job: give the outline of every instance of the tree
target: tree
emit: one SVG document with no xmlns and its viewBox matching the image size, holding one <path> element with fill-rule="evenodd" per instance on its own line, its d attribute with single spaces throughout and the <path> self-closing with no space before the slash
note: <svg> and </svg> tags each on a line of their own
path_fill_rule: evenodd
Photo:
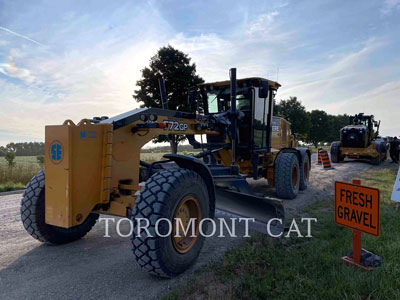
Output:
<svg viewBox="0 0 400 300">
<path fill-rule="evenodd" d="M 279 104 L 275 104 L 275 114 L 283 117 L 291 123 L 291 130 L 294 135 L 299 139 L 306 139 L 309 132 L 311 126 L 309 113 L 306 112 L 305 108 L 301 103 L 301 102 L 297 100 L 297 97 L 291 97 L 287 100 L 281 100 Z"/>
<path fill-rule="evenodd" d="M 168 45 L 159 49 L 157 53 L 150 60 L 149 67 L 145 67 L 142 71 L 142 79 L 136 82 L 138 89 L 134 91 L 133 97 L 137 102 L 141 103 L 141 107 L 155 107 L 162 108 L 162 103 L 159 88 L 158 79 L 162 76 L 165 80 L 168 102 L 168 109 L 188 112 L 192 111 L 187 102 L 187 93 L 190 88 L 204 82 L 202 78 L 196 74 L 196 65 L 190 62 L 191 60 L 188 55 Z M 172 152 L 176 154 L 178 143 L 186 139 L 186 137 L 181 135 L 177 136 L 170 135 L 170 139 L 166 136 L 160 136 L 154 140 L 155 143 L 164 142 L 170 142 Z"/>
<path fill-rule="evenodd" d="M 14 161 L 16 156 L 15 152 L 11 151 L 10 151 L 6 153 L 5 158 L 8 164 L 8 165 L 10 168 L 14 166 L 15 165 L 15 161 Z"/>
<path fill-rule="evenodd" d="M 14 143 L 12 142 L 8 144 L 7 143 L 6 147 L 1 146 L 0 149 L 0 156 L 4 156 L 8 152 L 15 152 L 16 157 L 17 156 L 32 156 L 43 155 L 45 151 L 44 149 L 46 145 L 42 142 L 34 142 Z"/>
<path fill-rule="evenodd" d="M 318 110 L 314 110 L 309 113 L 311 122 L 311 126 L 307 140 L 312 143 L 317 148 L 319 143 L 327 141 L 327 136 L 328 138 L 327 132 L 329 124 L 329 118 L 326 112 L 324 111 Z"/>
<path fill-rule="evenodd" d="M 0 146 L 0 157 L 3 156 L 5 156 L 7 152 L 7 150 L 4 146 Z"/>
<path fill-rule="evenodd" d="M 328 142 L 338 141 L 340 138 L 340 129 L 349 124 L 349 116 L 346 114 L 342 115 L 328 115 L 329 121 L 329 129 L 327 133 L 328 136 L 327 139 Z"/>
</svg>

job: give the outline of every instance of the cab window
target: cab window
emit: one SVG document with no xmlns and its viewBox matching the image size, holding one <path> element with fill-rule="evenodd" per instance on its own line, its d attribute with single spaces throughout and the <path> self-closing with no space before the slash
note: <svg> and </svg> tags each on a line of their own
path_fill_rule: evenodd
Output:
<svg viewBox="0 0 400 300">
<path fill-rule="evenodd" d="M 208 106 L 208 113 L 212 114 L 217 113 L 225 112 L 230 110 L 230 105 L 231 101 L 230 96 L 230 88 L 226 88 L 218 91 L 208 91 L 206 95 L 207 102 Z M 237 89 L 236 106 L 237 110 L 246 111 L 251 111 L 251 94 L 248 88 Z"/>
</svg>

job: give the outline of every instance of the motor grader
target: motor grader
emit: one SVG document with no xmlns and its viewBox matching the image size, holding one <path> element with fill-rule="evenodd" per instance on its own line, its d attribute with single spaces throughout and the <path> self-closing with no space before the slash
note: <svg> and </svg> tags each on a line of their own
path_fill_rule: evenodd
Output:
<svg viewBox="0 0 400 300">
<path fill-rule="evenodd" d="M 131 218 L 135 228 L 140 219 L 147 219 L 150 233 L 138 234 L 134 230 L 131 240 L 134 255 L 141 268 L 157 276 L 172 277 L 186 270 L 197 259 L 205 238 L 199 234 L 199 225 L 202 220 L 216 216 L 227 218 L 253 217 L 250 227 L 266 233 L 268 223 L 271 234 L 278 235 L 284 231 L 284 212 L 282 200 L 253 194 L 246 179 L 266 178 L 280 198 L 295 199 L 299 189 L 306 189 L 310 168 L 310 152 L 304 148 L 294 148 L 289 127 L 275 129 L 281 137 L 280 143 L 272 142 L 271 133 L 274 96 L 280 86 L 277 82 L 261 78 L 251 78 L 236 80 L 236 69 L 231 69 L 230 81 L 201 84 L 189 92 L 188 102 L 198 113 L 190 113 L 168 110 L 164 81 L 159 81 L 163 108 L 139 108 L 111 118 L 102 117 L 82 120 L 76 125 L 69 119 L 61 125 L 45 126 L 45 169 L 35 175 L 27 186 L 21 201 L 21 215 L 24 228 L 35 238 L 48 244 L 63 244 L 82 238 L 94 225 L 100 214 Z M 150 164 L 140 160 L 140 149 L 158 135 L 186 135 L 191 145 L 203 150 L 193 157 L 176 154 L 163 155 L 165 159 Z M 162 219 L 170 220 L 178 230 L 166 236 L 168 229 L 166 223 L 160 223 L 159 235 L 153 235 L 156 225 Z M 191 224 L 195 227 L 195 234 L 180 234 Z M 206 143 L 198 142 L 194 135 L 206 136 Z M 184 225 L 180 228 L 175 226 L 178 219 Z"/>
<path fill-rule="evenodd" d="M 380 121 L 375 121 L 373 115 L 364 115 L 363 112 L 349 117 L 349 124 L 341 129 L 340 130 L 340 141 L 333 142 L 330 149 L 332 162 L 335 163 L 341 163 L 346 157 L 356 159 L 362 159 L 369 160 L 374 165 L 378 165 L 387 158 L 387 144 L 382 140 L 378 140 Z"/>
</svg>

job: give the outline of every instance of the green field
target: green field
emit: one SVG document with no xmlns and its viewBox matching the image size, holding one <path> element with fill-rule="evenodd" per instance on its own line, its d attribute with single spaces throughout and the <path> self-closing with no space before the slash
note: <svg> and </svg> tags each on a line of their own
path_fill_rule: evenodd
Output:
<svg viewBox="0 0 400 300">
<path fill-rule="evenodd" d="M 24 188 L 30 180 L 42 167 L 37 163 L 36 156 L 20 156 L 15 158 L 15 164 L 13 168 L 9 168 L 7 162 L 4 157 L 0 157 L 0 192 L 16 190 Z"/>
<path fill-rule="evenodd" d="M 13 168 L 9 168 L 7 162 L 4 157 L 0 157 L 0 192 L 9 191 L 20 189 L 24 188 L 26 185 L 35 174 L 40 171 L 42 167 L 37 163 L 36 156 L 17 156 L 15 159 L 15 165 Z M 154 153 L 141 153 L 141 160 L 151 163 L 157 161 L 162 160 L 164 154 L 167 154 L 167 152 L 156 152 Z M 193 151 L 184 151 L 182 152 L 177 152 L 180 154 L 189 155 L 193 155 L 199 152 Z"/>
<path fill-rule="evenodd" d="M 228 252 L 222 260 L 196 272 L 194 278 L 180 285 L 162 299 L 309 299 L 400 299 L 399 279 L 400 275 L 400 258 L 398 254 L 400 242 L 399 227 L 400 229 L 399 206 L 389 200 L 398 169 L 397 165 L 364 174 L 363 185 L 369 185 L 380 189 L 382 201 L 381 220 L 381 236 L 377 238 L 363 234 L 362 247 L 379 255 L 383 258 L 382 266 L 372 271 L 365 272 L 353 267 L 346 267 L 340 259 L 352 248 L 352 230 L 335 225 L 333 214 L 333 198 L 327 198 L 307 208 L 305 212 L 309 217 L 317 217 L 319 222 L 312 226 L 312 238 L 291 238 L 271 239 L 264 235 L 255 236 L 243 242 L 241 246 Z"/>
<path fill-rule="evenodd" d="M 19 164 L 28 165 L 30 164 L 37 165 L 37 163 L 36 156 L 17 156 L 15 159 L 16 165 L 21 165 Z M 7 166 L 7 162 L 4 157 L 0 157 L 0 166 Z"/>
</svg>

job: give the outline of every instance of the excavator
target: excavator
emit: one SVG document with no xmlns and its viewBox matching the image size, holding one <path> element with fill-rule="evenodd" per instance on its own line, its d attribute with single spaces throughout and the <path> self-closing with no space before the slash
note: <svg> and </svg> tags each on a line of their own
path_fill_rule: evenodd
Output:
<svg viewBox="0 0 400 300">
<path fill-rule="evenodd" d="M 42 242 L 50 244 L 65 244 L 76 240 L 87 234 L 95 224 L 100 214 L 130 218 L 135 228 L 140 227 L 140 220 L 147 219 L 148 231 L 144 234 L 132 233 L 131 241 L 134 257 L 142 269 L 154 275 L 168 278 L 182 273 L 195 262 L 202 248 L 205 238 L 200 232 L 202 221 L 216 217 L 228 219 L 235 218 L 251 218 L 250 227 L 260 232 L 279 236 L 284 230 L 284 215 L 283 199 L 295 199 L 299 191 L 307 188 L 311 165 L 310 161 L 311 153 L 307 148 L 295 148 L 289 125 L 283 118 L 273 118 L 273 102 L 280 83 L 262 78 L 237 79 L 234 67 L 230 72 L 230 80 L 201 84 L 188 91 L 188 103 L 196 113 L 169 110 L 164 80 L 159 80 L 163 108 L 139 108 L 110 118 L 100 117 L 82 120 L 77 124 L 68 119 L 61 125 L 50 125 L 45 127 L 45 168 L 32 178 L 26 188 L 21 201 L 21 219 L 25 228 L 30 235 Z M 194 156 L 175 154 L 165 154 L 163 160 L 149 163 L 140 160 L 140 149 L 159 135 L 185 135 L 192 146 L 202 150 Z M 256 180 L 265 178 L 275 190 L 277 197 L 269 197 L 254 193 L 249 183 L 250 179 Z M 169 234 L 165 220 L 170 220 L 176 230 Z M 206 143 L 197 141 L 195 136 L 206 136 Z M 186 230 L 192 225 L 195 235 Z M 159 224 L 159 235 L 154 235 Z M 176 223 L 181 223 L 181 228 L 175 227 Z"/>
</svg>

